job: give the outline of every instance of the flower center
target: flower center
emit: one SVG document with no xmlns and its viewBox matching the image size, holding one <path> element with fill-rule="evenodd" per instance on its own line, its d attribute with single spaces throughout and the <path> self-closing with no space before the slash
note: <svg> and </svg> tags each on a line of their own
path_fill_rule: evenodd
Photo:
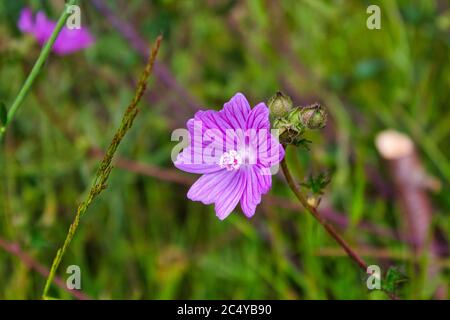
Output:
<svg viewBox="0 0 450 320">
<path fill-rule="evenodd" d="M 240 166 L 242 163 L 242 159 L 240 155 L 237 151 L 233 150 L 228 151 L 230 152 L 226 152 L 220 157 L 219 164 L 220 168 L 224 168 L 228 171 L 236 170 L 240 168 Z"/>
</svg>

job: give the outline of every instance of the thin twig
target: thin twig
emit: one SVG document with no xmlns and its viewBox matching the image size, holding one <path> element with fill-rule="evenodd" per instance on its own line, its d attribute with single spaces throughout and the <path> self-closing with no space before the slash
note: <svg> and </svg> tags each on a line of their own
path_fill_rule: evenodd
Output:
<svg viewBox="0 0 450 320">
<path fill-rule="evenodd" d="M 382 259 L 386 259 L 414 261 L 415 257 L 415 253 L 410 250 L 392 250 L 383 248 L 365 247 L 357 247 L 358 251 L 362 256 Z M 314 253 L 318 256 L 331 257 L 342 257 L 347 255 L 342 251 L 340 247 L 324 247 L 319 249 Z M 439 258 L 434 261 L 437 266 L 444 268 L 450 268 L 450 259 L 443 258 Z"/>
<path fill-rule="evenodd" d="M 115 161 L 115 165 L 120 168 L 124 169 L 128 171 L 147 176 L 150 176 L 163 181 L 171 182 L 184 185 L 190 185 L 195 181 L 189 175 L 180 174 L 176 171 L 172 169 L 165 168 L 154 165 L 141 163 L 122 157 L 118 156 Z M 104 151 L 99 148 L 90 148 L 90 155 L 96 158 L 100 158 L 104 156 Z"/>
<path fill-rule="evenodd" d="M 26 253 L 22 250 L 19 244 L 10 242 L 0 238 L 0 248 L 7 252 L 16 257 L 28 268 L 34 270 L 38 273 L 44 277 L 48 277 L 50 272 L 48 268 L 38 262 L 32 257 Z M 54 281 L 57 286 L 63 289 L 76 298 L 80 300 L 90 300 L 92 299 L 80 291 L 74 290 L 70 290 L 62 279 L 58 277 L 55 277 Z"/>
</svg>

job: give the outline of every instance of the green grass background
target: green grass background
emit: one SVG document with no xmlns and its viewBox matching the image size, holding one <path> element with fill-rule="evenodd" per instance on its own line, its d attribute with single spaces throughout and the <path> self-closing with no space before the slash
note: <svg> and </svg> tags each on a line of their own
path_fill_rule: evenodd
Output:
<svg viewBox="0 0 450 320">
<path fill-rule="evenodd" d="M 253 105 L 269 98 L 278 88 L 291 95 L 297 105 L 320 101 L 329 109 L 330 119 L 327 129 L 308 136 L 313 142 L 311 152 L 290 150 L 288 159 L 298 179 L 325 169 L 333 170 L 332 182 L 326 190 L 323 203 L 346 216 L 351 224 L 340 231 L 354 247 L 386 252 L 387 258 L 366 254 L 367 261 L 381 266 L 385 272 L 390 265 L 399 266 L 410 278 L 399 293 L 403 298 L 432 299 L 437 287 L 449 287 L 449 260 L 444 255 L 438 262 L 422 257 L 416 267 L 409 246 L 398 239 L 375 235 L 357 226 L 363 220 L 398 233 L 404 221 L 385 163 L 374 148 L 374 136 L 389 127 L 407 133 L 414 140 L 425 169 L 443 183 L 441 191 L 430 194 L 433 205 L 433 223 L 447 240 L 449 232 L 450 124 L 449 100 L 450 96 L 450 7 L 446 1 L 318 1 L 314 0 L 290 1 L 173 1 L 106 1 L 115 13 L 132 24 L 149 45 L 161 31 L 165 38 L 158 59 L 202 108 L 218 109 L 237 91 L 243 92 Z M 266 197 L 253 218 L 248 221 L 238 209 L 222 223 L 215 216 L 213 208 L 186 200 L 187 185 L 173 182 L 165 170 L 158 178 L 115 167 L 106 191 L 97 199 L 84 217 L 74 240 L 58 271 L 58 277 L 67 278 L 66 267 L 75 263 L 82 269 L 82 291 L 93 299 L 386 299 L 384 293 L 367 291 L 365 275 L 345 256 L 317 222 L 303 211 L 284 205 L 296 201 L 281 176 L 275 177 L 271 194 L 283 199 L 275 203 Z M 123 111 L 133 96 L 133 84 L 143 67 L 143 59 L 91 3 L 82 0 L 82 24 L 96 35 L 96 44 L 87 50 L 65 57 L 51 56 L 8 132 L 0 152 L 0 238 L 20 245 L 23 251 L 48 268 L 72 221 L 77 207 L 94 176 L 99 160 L 88 153 L 89 145 L 105 149 L 119 124 Z M 141 111 L 119 150 L 119 156 L 144 164 L 172 170 L 170 153 L 175 143 L 169 140 L 172 130 L 183 126 L 196 110 L 156 75 L 150 79 L 149 93 L 141 102 Z M 42 8 L 55 20 L 62 8 L 62 1 L 0 1 L 0 100 L 10 105 L 41 50 L 30 37 L 22 35 L 15 26 L 20 10 L 26 3 L 36 10 Z M 0 249 L 0 299 L 35 299 L 40 297 L 45 279 L 14 256 Z M 366 29 L 366 6 L 377 3 L 381 8 L 381 30 Z M 435 277 L 429 278 L 426 271 L 430 263 L 439 263 L 442 267 Z M 71 299 L 69 294 L 54 285 L 51 295 Z M 173 169 L 174 174 L 184 179 L 184 174 Z M 67 139 L 63 132 L 71 132 L 73 139 Z"/>
</svg>

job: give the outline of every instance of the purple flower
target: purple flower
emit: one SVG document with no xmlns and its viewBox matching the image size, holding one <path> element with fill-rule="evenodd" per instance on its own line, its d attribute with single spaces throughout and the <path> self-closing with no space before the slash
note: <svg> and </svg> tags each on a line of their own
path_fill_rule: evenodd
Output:
<svg viewBox="0 0 450 320">
<path fill-rule="evenodd" d="M 56 22 L 48 19 L 44 12 L 39 11 L 34 18 L 31 8 L 25 7 L 21 12 L 18 22 L 18 27 L 22 32 L 32 34 L 40 45 L 44 45 L 49 39 L 56 25 Z M 66 55 L 91 46 L 94 42 L 94 38 L 86 28 L 84 27 L 80 29 L 68 29 L 65 25 L 61 31 L 52 48 L 55 53 L 59 55 Z"/>
<path fill-rule="evenodd" d="M 244 94 L 238 93 L 219 111 L 209 110 L 197 112 L 194 117 L 187 122 L 190 143 L 178 156 L 174 163 L 176 167 L 186 172 L 203 174 L 191 187 L 187 195 L 190 200 L 199 201 L 205 204 L 215 204 L 216 215 L 223 221 L 235 208 L 239 202 L 244 213 L 249 218 L 254 215 L 256 207 L 261 201 L 261 195 L 267 193 L 271 186 L 271 167 L 278 164 L 284 156 L 284 149 L 275 137 L 270 133 L 269 110 L 264 103 L 259 103 L 252 110 Z"/>
</svg>

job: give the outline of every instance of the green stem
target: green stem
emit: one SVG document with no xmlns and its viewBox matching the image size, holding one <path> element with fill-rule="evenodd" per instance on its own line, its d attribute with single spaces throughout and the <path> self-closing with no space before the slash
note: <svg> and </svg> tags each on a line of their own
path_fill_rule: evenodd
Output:
<svg viewBox="0 0 450 320">
<path fill-rule="evenodd" d="M 42 297 L 45 299 L 51 298 L 47 295 L 61 261 L 75 234 L 81 218 L 85 213 L 92 202 L 106 187 L 106 183 L 112 169 L 112 160 L 119 145 L 126 134 L 131 127 L 136 116 L 139 110 L 137 108 L 146 88 L 148 78 L 152 72 L 154 63 L 163 37 L 159 36 L 153 49 L 152 50 L 145 68 L 141 76 L 133 99 L 126 110 L 123 116 L 122 121 L 114 136 L 102 161 L 92 185 L 86 198 L 78 207 L 74 220 L 70 227 L 62 247 L 57 252 L 52 264 L 50 272 L 46 281 Z"/>
<path fill-rule="evenodd" d="M 30 90 L 41 69 L 48 57 L 50 53 L 54 43 L 65 24 L 67 19 L 70 14 L 66 8 L 61 15 L 53 32 L 50 38 L 47 42 L 42 49 L 40 54 L 25 82 L 20 90 L 7 114 L 6 123 L 0 129 L 0 139 L 2 138 L 5 132 L 8 125 L 13 119 L 17 111 L 23 102 L 27 94 Z M 75 4 L 77 0 L 70 0 L 67 5 L 69 6 Z"/>
</svg>

